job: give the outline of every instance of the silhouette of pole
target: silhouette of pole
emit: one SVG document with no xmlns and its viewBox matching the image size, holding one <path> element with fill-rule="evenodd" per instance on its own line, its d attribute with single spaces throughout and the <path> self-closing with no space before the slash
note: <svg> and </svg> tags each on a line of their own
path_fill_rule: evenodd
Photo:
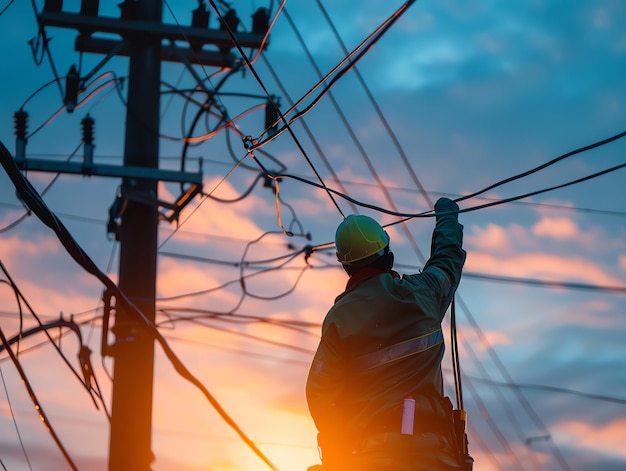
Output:
<svg viewBox="0 0 626 471">
<path fill-rule="evenodd" d="M 154 341 L 149 332 L 133 314 L 117 306 L 114 328 L 115 341 L 112 351 L 114 359 L 111 422 L 109 450 L 109 471 L 129 470 L 138 471 L 149 470 L 154 457 L 151 448 L 154 354 Z M 119 287 L 142 312 L 147 319 L 155 321 L 158 210 L 157 201 L 157 180 L 123 178 L 122 191 L 127 196 L 127 205 L 123 213 L 120 231 Z M 153 36 L 146 37 L 138 36 L 125 38 L 130 42 L 128 93 L 124 155 L 124 166 L 158 168 L 159 154 L 159 136 L 161 55 L 160 39 Z M 162 0 L 140 0 L 134 3 L 127 0 L 120 7 L 138 7 L 139 19 L 160 22 L 162 14 Z"/>
</svg>

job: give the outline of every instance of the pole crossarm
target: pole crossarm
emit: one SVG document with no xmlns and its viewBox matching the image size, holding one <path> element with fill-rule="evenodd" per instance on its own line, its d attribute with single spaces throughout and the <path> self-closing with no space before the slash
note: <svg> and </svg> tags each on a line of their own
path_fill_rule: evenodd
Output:
<svg viewBox="0 0 626 471">
<path fill-rule="evenodd" d="M 182 63 L 186 61 L 199 65 L 218 67 L 232 68 L 235 64 L 237 60 L 236 56 L 231 52 L 223 52 L 215 50 L 195 50 L 191 48 L 183 48 L 170 44 L 163 44 L 161 50 L 161 60 L 164 62 L 173 62 Z M 76 38 L 75 45 L 75 50 L 79 52 L 107 55 L 115 55 L 129 57 L 131 53 L 131 49 L 125 41 L 80 35 Z"/>
<path fill-rule="evenodd" d="M 233 42 L 227 31 L 220 29 L 205 28 L 194 26 L 182 26 L 140 19 L 134 20 L 100 16 L 91 16 L 68 12 L 53 12 L 43 11 L 38 14 L 39 23 L 45 26 L 49 26 L 75 29 L 81 33 L 81 37 L 77 40 L 75 46 L 78 51 L 101 53 L 109 50 L 117 43 L 112 40 L 106 40 L 89 37 L 95 32 L 117 34 L 124 38 L 130 39 L 140 37 L 144 39 L 155 39 L 175 41 L 182 41 L 195 44 L 209 44 L 222 49 L 228 49 L 234 46 Z M 263 43 L 268 44 L 264 34 L 251 32 L 236 32 L 235 37 L 239 45 L 244 48 L 259 49 Z M 166 48 L 164 60 L 177 61 L 177 56 Z M 205 59 L 210 60 L 218 59 L 224 62 L 223 53 L 221 59 L 209 53 Z M 206 51 L 194 51 L 201 60 Z"/>
<path fill-rule="evenodd" d="M 28 158 L 26 159 L 15 159 L 17 165 L 20 170 L 40 171 L 58 173 L 80 174 L 88 176 L 97 176 L 157 180 L 169 182 L 187 183 L 201 185 L 203 176 L 201 172 L 187 172 L 146 167 L 131 166 L 127 165 L 122 166 L 103 164 L 94 164 L 90 166 L 77 162 L 60 162 L 43 159 L 38 159 Z"/>
</svg>

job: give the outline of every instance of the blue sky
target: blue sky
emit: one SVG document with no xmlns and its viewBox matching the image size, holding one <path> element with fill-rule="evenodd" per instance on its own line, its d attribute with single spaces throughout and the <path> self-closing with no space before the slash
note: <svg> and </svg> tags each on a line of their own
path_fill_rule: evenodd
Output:
<svg viewBox="0 0 626 471">
<path fill-rule="evenodd" d="M 626 6 L 618 0 L 575 1 L 462 1 L 415 2 L 357 64 L 291 130 L 266 143 L 255 155 L 266 168 L 318 182 L 314 169 L 328 187 L 388 212 L 423 213 L 441 196 L 461 197 L 546 163 L 558 156 L 625 131 L 626 121 Z M 457 299 L 466 408 L 475 470 L 515 469 L 622 469 L 626 463 L 625 358 L 626 210 L 622 169 L 597 178 L 521 200 L 462 213 L 468 259 Z M 157 287 L 160 329 L 187 367 L 203 382 L 246 433 L 281 470 L 305 469 L 318 461 L 313 427 L 304 401 L 304 382 L 325 312 L 347 282 L 331 251 L 317 251 L 306 262 L 301 254 L 284 265 L 268 260 L 331 241 L 342 215 L 324 190 L 286 177 L 279 182 L 281 223 L 296 234 L 289 238 L 281 232 L 274 194 L 259 183 L 243 200 L 229 204 L 198 196 L 183 212 L 179 226 L 161 222 Z M 235 161 L 247 156 L 240 136 L 263 134 L 263 88 L 278 98 L 283 112 L 303 97 L 352 50 L 398 9 L 403 2 L 341 2 L 288 2 L 274 24 L 267 50 L 253 65 L 261 83 L 248 71 L 226 80 L 220 102 L 231 118 L 255 109 L 212 138 L 188 148 L 189 170 L 203 159 L 203 191 L 221 199 L 235 199 L 253 185 L 260 168 L 249 157 L 235 169 Z M 27 156 L 65 160 L 82 158 L 80 121 L 88 114 L 96 120 L 95 157 L 99 163 L 122 164 L 126 84 L 104 86 L 73 113 L 62 112 L 50 120 L 63 105 L 55 76 L 48 57 L 37 67 L 28 42 L 38 31 L 30 3 L 0 2 L 3 47 L 1 142 L 14 152 L 13 115 L 23 104 L 30 117 Z M 72 261 L 52 232 L 32 215 L 26 217 L 10 180 L 2 171 L 0 189 L 0 259 L 36 314 L 45 321 L 73 315 L 89 348 L 105 402 L 110 405 L 112 361 L 100 358 L 102 285 Z M 208 404 L 199 391 L 177 375 L 157 346 L 153 429 L 154 470 L 180 469 L 255 470 L 264 466 Z M 42 333 L 21 341 L 19 358 L 58 435 L 81 469 L 106 469 L 109 426 L 106 419 Z M 29 179 L 100 269 L 117 280 L 119 246 L 106 232 L 108 212 L 121 181 L 113 179 L 28 172 Z M 65 469 L 65 459 L 39 420 L 11 361 L 0 355 L 0 458 L 7 469 Z M 459 203 L 462 210 L 566 183 L 624 163 L 625 142 L 619 139 Z M 179 138 L 187 132 L 197 109 L 179 97 L 164 93 L 162 103 L 160 157 L 162 168 L 178 168 L 183 146 Z M 399 272 L 419 271 L 428 253 L 433 218 L 422 217 L 388 227 Z M 49 27 L 51 57 L 60 77 L 80 60 L 73 48 L 75 32 Z M 3 282 L 0 327 L 8 338 L 20 331 L 14 291 Z M 193 89 L 195 79 L 178 64 L 163 66 L 163 88 Z M 176 1 L 163 9 L 164 22 L 188 24 L 195 1 Z M 400 218 L 335 198 L 343 214 L 358 211 L 389 225 Z M 88 89 L 128 74 L 126 59 L 114 58 L 99 73 L 110 73 Z M 63 330 L 62 351 L 76 368 L 77 338 Z M 245 24 L 261 2 L 233 2 Z M 195 69 L 213 87 L 223 76 L 215 69 Z M 200 308 L 220 315 L 193 321 L 179 319 Z M 158 193 L 164 201 L 177 198 L 179 187 L 163 184 Z M 205 134 L 217 125 L 214 114 L 195 128 L 194 136 Z M 103 57 L 84 55 L 82 72 L 90 71 Z M 101 13 L 116 17 L 118 2 L 102 2 Z M 65 1 L 65 11 L 78 11 L 80 2 Z M 447 357 L 447 394 L 454 395 Z M 250 322 L 250 315 L 281 322 Z M 24 312 L 25 329 L 36 322 Z M 255 98 L 234 97 L 234 92 L 252 94 Z M 319 89 L 301 104 L 311 103 Z M 245 293 L 238 279 L 245 275 Z"/>
</svg>

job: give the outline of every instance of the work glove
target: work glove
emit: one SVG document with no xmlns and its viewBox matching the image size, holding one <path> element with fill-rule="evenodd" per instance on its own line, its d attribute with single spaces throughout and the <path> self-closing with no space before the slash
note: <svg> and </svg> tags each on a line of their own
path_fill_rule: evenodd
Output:
<svg viewBox="0 0 626 471">
<path fill-rule="evenodd" d="M 456 221 L 458 218 L 458 213 L 459 207 L 457 203 L 448 198 L 443 197 L 438 199 L 434 207 L 437 221 L 443 218 L 454 218 Z M 445 214 L 447 213 L 453 213 L 451 214 Z"/>
</svg>

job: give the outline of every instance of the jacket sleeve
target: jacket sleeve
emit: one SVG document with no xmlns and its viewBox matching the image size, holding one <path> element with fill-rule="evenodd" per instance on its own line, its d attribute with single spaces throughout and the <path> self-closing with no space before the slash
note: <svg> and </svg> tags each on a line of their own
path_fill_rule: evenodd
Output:
<svg viewBox="0 0 626 471">
<path fill-rule="evenodd" d="M 466 252 L 462 249 L 463 235 L 463 227 L 458 221 L 458 205 L 453 201 L 447 198 L 440 198 L 435 205 L 436 222 L 432 237 L 430 257 L 424 268 L 424 272 L 429 272 L 435 275 L 445 284 L 446 280 L 449 285 L 449 294 L 458 287 L 460 281 L 462 269 L 466 258 Z M 442 274 L 447 279 L 443 279 Z"/>
</svg>

